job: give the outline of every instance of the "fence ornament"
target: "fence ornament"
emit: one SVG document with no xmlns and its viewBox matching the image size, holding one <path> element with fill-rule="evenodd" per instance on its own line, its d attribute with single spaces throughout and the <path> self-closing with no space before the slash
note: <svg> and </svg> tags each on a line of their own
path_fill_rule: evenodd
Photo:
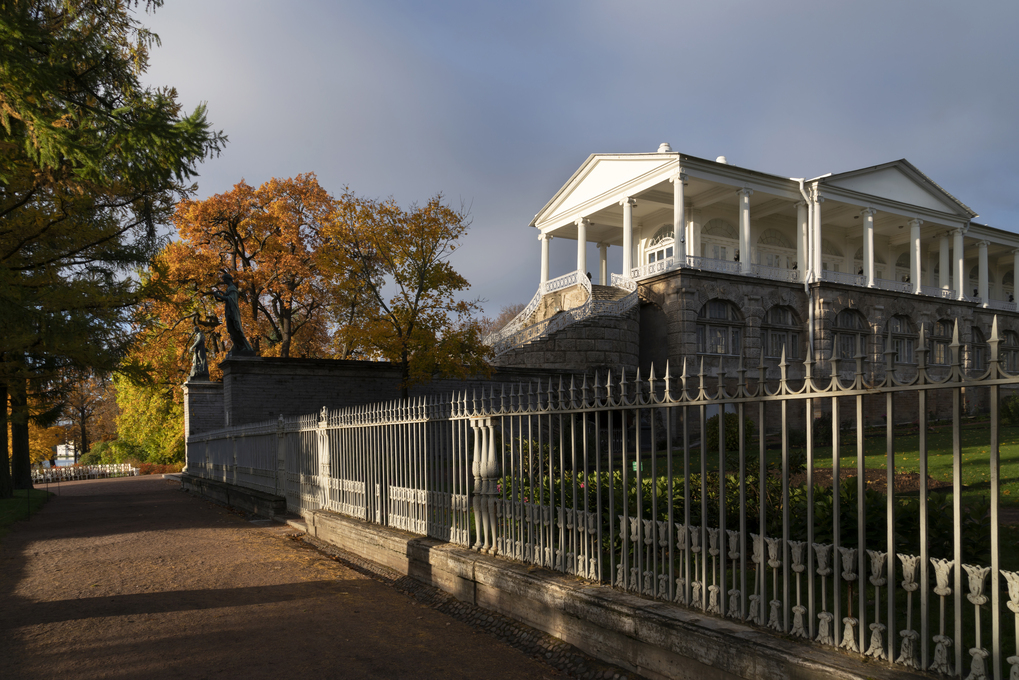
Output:
<svg viewBox="0 0 1019 680">
<path fill-rule="evenodd" d="M 740 614 L 741 598 L 741 592 L 737 586 L 737 580 L 738 568 L 737 563 L 740 557 L 740 551 L 741 535 L 738 530 L 727 530 L 728 542 L 729 547 L 728 552 L 728 557 L 732 562 L 732 588 L 728 589 L 729 600 L 727 616 L 734 618 L 739 618 Z"/>
<path fill-rule="evenodd" d="M 1019 649 L 1019 572 L 1014 572 L 1001 570 L 1001 574 L 1005 577 L 1007 585 L 1009 598 L 1007 605 L 1008 609 L 1013 612 L 1015 616 L 1016 648 Z M 1010 676 L 1010 680 L 1019 680 L 1019 654 L 1006 658 L 1011 667 Z"/>
<path fill-rule="evenodd" d="M 499 467 L 496 456 L 491 418 L 472 418 L 471 423 L 474 434 L 474 457 L 472 467 L 474 478 L 474 491 L 473 506 L 475 514 L 476 540 L 473 549 L 488 554 L 495 554 L 496 504 Z"/>
<path fill-rule="evenodd" d="M 655 573 L 648 567 L 652 567 L 652 558 L 655 541 L 655 520 L 651 519 L 643 519 L 645 554 L 643 577 L 643 594 L 650 597 L 655 597 L 656 592 L 655 587 Z"/>
<path fill-rule="evenodd" d="M 804 626 L 804 617 L 807 610 L 801 603 L 801 582 L 802 574 L 807 566 L 804 563 L 804 558 L 806 541 L 794 541 L 790 540 L 788 543 L 791 553 L 791 557 L 793 564 L 791 568 L 795 574 L 796 580 L 796 603 L 792 609 L 794 616 L 793 625 L 791 631 L 793 635 L 804 638 L 810 637 Z"/>
<path fill-rule="evenodd" d="M 755 566 L 754 579 L 754 593 L 749 597 L 750 603 L 748 615 L 746 620 L 755 622 L 759 625 L 763 625 L 763 609 L 761 601 L 762 597 L 760 593 L 761 586 L 765 577 L 765 571 L 763 565 L 763 559 L 764 543 L 763 539 L 760 535 L 751 533 L 752 545 L 752 554 L 751 558 L 752 562 Z"/>
<path fill-rule="evenodd" d="M 700 545 L 701 537 L 701 531 L 699 526 L 693 526 L 690 533 L 691 541 L 691 551 L 694 555 L 694 570 L 693 572 L 695 577 L 692 581 L 692 595 L 691 606 L 698 608 L 703 608 L 702 597 L 703 584 L 701 566 L 700 566 L 702 555 L 701 556 L 702 546 Z"/>
<path fill-rule="evenodd" d="M 918 632 L 912 629 L 912 603 L 913 593 L 920 587 L 916 580 L 916 573 L 920 560 L 918 556 L 906 554 L 897 554 L 902 565 L 903 577 L 901 584 L 907 595 L 907 617 L 906 628 L 899 633 L 902 639 L 899 657 L 895 662 L 910 668 L 919 668 L 916 656 L 916 645 L 920 637 Z"/>
<path fill-rule="evenodd" d="M 883 633 L 886 629 L 885 625 L 880 622 L 880 588 L 886 584 L 887 580 L 884 575 L 887 557 L 887 552 L 866 550 L 870 559 L 871 575 L 868 580 L 874 587 L 874 603 L 875 609 L 874 622 L 870 624 L 871 636 L 869 647 L 864 654 L 871 657 L 884 660 L 886 656 L 884 646 Z"/>
<path fill-rule="evenodd" d="M 934 658 L 928 670 L 947 675 L 953 672 L 948 660 L 948 650 L 952 644 L 952 639 L 944 634 L 945 628 L 945 598 L 953 592 L 949 586 L 949 577 L 954 564 L 953 560 L 931 558 L 931 562 L 935 569 L 936 584 L 934 591 L 940 598 L 939 634 L 933 638 L 936 644 Z"/>
<path fill-rule="evenodd" d="M 677 543 L 679 562 L 677 569 L 679 576 L 676 580 L 676 590 L 674 600 L 677 604 L 687 605 L 686 580 L 685 576 L 689 567 L 688 538 L 688 527 L 684 524 L 675 523 L 675 527 L 677 532 Z"/>
<path fill-rule="evenodd" d="M 708 587 L 709 597 L 707 611 L 711 613 L 721 614 L 720 601 L 719 603 L 720 588 L 717 583 L 717 558 L 720 553 L 718 545 L 719 532 L 719 528 L 707 528 L 709 544 L 708 552 L 711 557 L 711 576 L 712 584 Z"/>
<path fill-rule="evenodd" d="M 971 671 L 965 680 L 986 680 L 987 675 L 985 661 L 989 655 L 988 651 L 981 646 L 980 606 L 987 603 L 988 599 L 984 592 L 985 581 L 991 567 L 985 567 L 963 564 L 963 568 L 967 574 L 968 578 L 969 592 L 967 596 L 968 601 L 974 605 L 976 627 L 975 644 L 969 651 L 971 658 Z"/>
<path fill-rule="evenodd" d="M 847 599 L 848 603 L 847 616 L 843 618 L 844 630 L 841 642 L 839 646 L 853 652 L 859 652 L 859 647 L 856 641 L 856 627 L 859 621 L 852 616 L 853 590 L 853 583 L 857 579 L 856 568 L 856 548 L 838 547 L 841 556 L 843 568 L 842 577 L 847 583 Z"/>
<path fill-rule="evenodd" d="M 780 620 L 780 610 L 783 603 L 778 598 L 779 589 L 778 586 L 778 569 L 783 565 L 778 556 L 781 539 L 777 538 L 765 538 L 768 550 L 768 566 L 772 569 L 773 579 L 773 588 L 772 590 L 774 599 L 770 600 L 770 612 L 768 626 L 777 631 L 784 632 L 782 623 Z"/>
<path fill-rule="evenodd" d="M 668 564 L 669 558 L 669 540 L 670 534 L 668 521 L 657 521 L 658 533 L 659 563 L 663 565 Z M 668 601 L 669 597 L 669 578 L 667 570 L 663 569 L 658 576 L 658 598 Z"/>
</svg>

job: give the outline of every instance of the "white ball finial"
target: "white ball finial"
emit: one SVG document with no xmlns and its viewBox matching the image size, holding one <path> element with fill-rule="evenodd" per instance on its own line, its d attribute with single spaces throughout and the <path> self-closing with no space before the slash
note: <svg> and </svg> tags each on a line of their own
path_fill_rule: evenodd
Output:
<svg viewBox="0 0 1019 680">
<path fill-rule="evenodd" d="M 660 144 L 658 149 L 658 153 L 668 153 L 672 152 L 672 148 L 668 142 L 664 142 Z"/>
<path fill-rule="evenodd" d="M 729 164 L 728 163 L 726 156 L 722 155 L 717 157 L 716 160 L 717 163 L 725 164 Z"/>
</svg>

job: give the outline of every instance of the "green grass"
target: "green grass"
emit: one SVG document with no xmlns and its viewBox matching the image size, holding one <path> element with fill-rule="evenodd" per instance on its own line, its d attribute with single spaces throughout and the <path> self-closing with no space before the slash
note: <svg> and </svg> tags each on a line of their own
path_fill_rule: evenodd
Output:
<svg viewBox="0 0 1019 680">
<path fill-rule="evenodd" d="M 990 430 L 988 420 L 966 422 L 960 431 L 961 449 L 961 472 L 964 499 L 988 498 L 990 491 Z M 1019 427 L 1000 427 L 1000 505 L 1014 507 L 1019 506 Z M 954 459 L 951 425 L 934 425 L 927 432 L 928 473 L 932 479 L 951 483 Z M 919 453 L 919 435 L 916 427 L 897 427 L 893 443 L 895 451 L 895 469 L 897 473 L 918 473 L 920 468 Z M 887 469 L 886 440 L 883 429 L 879 432 L 870 431 L 864 439 L 864 464 L 866 469 Z M 840 464 L 843 469 L 850 468 L 855 470 L 857 463 L 855 434 L 850 442 L 840 442 Z M 832 447 L 816 448 L 815 466 L 831 468 L 832 464 Z"/>
<path fill-rule="evenodd" d="M 22 521 L 29 519 L 29 513 L 34 516 L 53 494 L 44 490 L 34 489 L 29 492 L 22 490 L 15 490 L 13 498 L 0 500 L 0 539 L 8 533 L 15 522 Z"/>
</svg>

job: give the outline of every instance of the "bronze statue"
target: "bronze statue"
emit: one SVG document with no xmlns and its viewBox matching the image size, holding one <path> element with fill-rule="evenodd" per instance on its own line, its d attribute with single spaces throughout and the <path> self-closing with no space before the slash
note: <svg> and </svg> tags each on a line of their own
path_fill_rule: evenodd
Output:
<svg viewBox="0 0 1019 680">
<path fill-rule="evenodd" d="M 230 274 L 224 271 L 221 281 L 227 286 L 224 294 L 216 290 L 212 291 L 214 298 L 224 303 L 225 313 L 225 324 L 231 340 L 232 347 L 227 356 L 256 356 L 245 336 L 241 325 L 239 305 L 239 291 Z"/>
<path fill-rule="evenodd" d="M 188 377 L 188 381 L 199 380 L 209 381 L 208 362 L 207 353 L 204 334 L 200 326 L 196 322 L 194 333 L 194 338 L 189 348 L 192 358 L 192 365 L 190 373 Z"/>
</svg>

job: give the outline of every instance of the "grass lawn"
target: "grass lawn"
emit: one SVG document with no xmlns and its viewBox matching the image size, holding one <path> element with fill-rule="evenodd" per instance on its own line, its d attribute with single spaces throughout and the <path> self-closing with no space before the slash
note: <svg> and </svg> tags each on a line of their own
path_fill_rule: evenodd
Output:
<svg viewBox="0 0 1019 680">
<path fill-rule="evenodd" d="M 33 516 L 46 503 L 53 494 L 44 490 L 34 489 L 29 492 L 22 490 L 15 490 L 13 498 L 0 500 L 0 538 L 6 535 L 15 522 L 22 521 L 29 518 L 29 511 Z"/>
<path fill-rule="evenodd" d="M 961 471 L 964 499 L 988 498 L 990 489 L 990 422 L 986 419 L 966 421 L 961 430 Z M 1001 506 L 1019 507 L 1019 427 L 1002 427 L 999 432 Z M 936 424 L 927 432 L 928 473 L 932 479 L 951 483 L 953 472 L 952 426 Z M 916 426 L 897 427 L 893 443 L 895 450 L 895 469 L 897 473 L 919 473 L 919 436 Z M 866 469 L 886 469 L 886 442 L 884 430 L 869 430 L 864 439 L 864 464 Z M 841 468 L 857 468 L 855 433 L 850 442 L 840 442 Z M 832 447 L 816 448 L 815 466 L 831 468 L 832 464 Z"/>
</svg>

